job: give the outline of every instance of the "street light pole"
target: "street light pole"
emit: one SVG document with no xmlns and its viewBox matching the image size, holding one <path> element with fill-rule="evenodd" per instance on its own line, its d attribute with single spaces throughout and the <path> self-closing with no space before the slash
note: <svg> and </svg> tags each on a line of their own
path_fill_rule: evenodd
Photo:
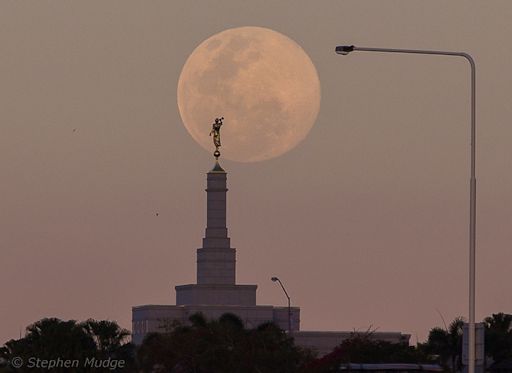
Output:
<svg viewBox="0 0 512 373">
<path fill-rule="evenodd" d="M 388 48 L 374 48 L 360 47 L 344 45 L 345 46 L 337 46 L 335 50 L 337 54 L 346 55 L 355 51 L 389 53 L 413 54 L 430 55 L 455 56 L 465 58 L 469 63 L 471 70 L 471 125 L 470 129 L 471 137 L 470 162 L 470 202 L 469 237 L 469 338 L 468 342 L 469 346 L 469 357 L 468 373 L 474 373 L 475 371 L 475 308 L 475 270 L 476 222 L 476 72 L 475 61 L 468 53 L 462 52 L 453 52 L 429 50 L 392 49 Z"/>
<path fill-rule="evenodd" d="M 287 298 L 288 302 L 288 335 L 291 336 L 291 301 L 290 297 L 287 292 L 284 286 L 279 278 L 274 276 L 270 279 L 274 282 L 278 282 L 279 283 Z"/>
</svg>

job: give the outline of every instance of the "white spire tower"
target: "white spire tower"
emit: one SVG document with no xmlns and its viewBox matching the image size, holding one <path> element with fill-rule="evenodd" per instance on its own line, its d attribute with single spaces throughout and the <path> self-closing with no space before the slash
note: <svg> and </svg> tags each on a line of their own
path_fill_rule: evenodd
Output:
<svg viewBox="0 0 512 373">
<path fill-rule="evenodd" d="M 207 173 L 207 224 L 203 241 L 203 247 L 197 250 L 197 283 L 193 284 L 176 286 L 176 305 L 229 305 L 256 306 L 256 293 L 257 285 L 236 285 L 236 250 L 230 247 L 230 240 L 226 223 L 227 209 L 227 174 L 216 160 L 214 168 Z"/>
</svg>

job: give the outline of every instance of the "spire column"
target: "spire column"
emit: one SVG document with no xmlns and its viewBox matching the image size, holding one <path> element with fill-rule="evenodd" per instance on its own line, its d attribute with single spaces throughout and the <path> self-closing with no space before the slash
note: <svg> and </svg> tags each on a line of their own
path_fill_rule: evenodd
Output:
<svg viewBox="0 0 512 373">
<path fill-rule="evenodd" d="M 215 166 L 207 175 L 207 224 L 203 241 L 203 247 L 197 250 L 197 284 L 235 284 L 236 260 L 236 250 L 230 247 L 230 239 L 228 235 L 226 223 L 227 209 L 227 174 L 221 167 L 217 161 Z"/>
</svg>

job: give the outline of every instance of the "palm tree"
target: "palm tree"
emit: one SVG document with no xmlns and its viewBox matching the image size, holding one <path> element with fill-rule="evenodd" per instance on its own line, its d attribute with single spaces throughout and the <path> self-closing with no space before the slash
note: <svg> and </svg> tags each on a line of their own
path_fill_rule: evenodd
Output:
<svg viewBox="0 0 512 373">
<path fill-rule="evenodd" d="M 37 357 L 44 360 L 49 360 L 60 358 L 63 360 L 83 360 L 88 357 L 96 355 L 96 348 L 93 339 L 83 330 L 79 323 L 73 320 L 65 321 L 55 318 L 45 318 L 27 327 L 27 331 L 25 337 L 18 340 L 11 340 L 5 343 L 5 348 L 2 354 L 12 357 L 20 357 L 25 361 L 32 357 Z M 66 371 L 64 368 L 55 368 L 53 371 L 57 372 Z"/>
<path fill-rule="evenodd" d="M 99 320 L 90 319 L 80 324 L 85 331 L 95 342 L 98 350 L 102 355 L 107 356 L 121 347 L 123 343 L 130 334 L 128 330 L 121 328 L 116 322 L 107 320 Z"/>
<path fill-rule="evenodd" d="M 446 330 L 438 327 L 432 329 L 429 334 L 428 340 L 424 347 L 427 353 L 438 355 L 442 363 L 448 366 L 451 370 L 453 372 L 460 370 L 462 363 L 462 340 L 464 320 L 462 317 L 456 317 L 450 324 Z"/>
<path fill-rule="evenodd" d="M 134 346 L 129 343 L 122 344 L 129 334 L 127 330 L 120 328 L 114 321 L 98 321 L 90 319 L 85 322 L 80 323 L 74 320 L 65 321 L 55 318 L 44 318 L 27 327 L 25 336 L 17 340 L 9 340 L 0 350 L 0 360 L 19 357 L 26 361 L 31 358 L 36 357 L 43 360 L 53 360 L 59 358 L 63 360 L 77 360 L 83 362 L 87 359 L 96 358 L 104 359 L 109 357 L 125 361 L 127 369 L 132 369 L 134 362 L 133 356 Z M 69 368 L 54 368 L 51 372 L 70 372 Z M 78 372 L 91 371 L 87 368 L 82 366 L 73 371 Z"/>
</svg>

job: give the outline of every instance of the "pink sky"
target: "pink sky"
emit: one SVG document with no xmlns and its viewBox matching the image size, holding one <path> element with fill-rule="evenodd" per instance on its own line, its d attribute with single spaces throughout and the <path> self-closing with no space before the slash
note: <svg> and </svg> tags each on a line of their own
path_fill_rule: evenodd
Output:
<svg viewBox="0 0 512 373">
<path fill-rule="evenodd" d="M 423 341 L 432 326 L 442 325 L 438 309 L 447 321 L 467 313 L 469 102 L 468 69 L 463 60 L 424 56 L 334 55 L 335 44 L 352 43 L 365 46 L 469 51 L 477 60 L 478 118 L 478 163 L 477 320 L 494 312 L 512 312 L 510 269 L 512 233 L 511 61 L 512 5 L 509 0 L 473 1 L 283 1 L 263 2 L 227 0 L 210 5 L 187 1 L 94 1 L 70 2 L 59 0 L 48 2 L 0 2 L 0 156 L 1 184 L 0 233 L 2 301 L 0 308 L 0 343 L 19 336 L 20 329 L 43 317 L 113 319 L 130 328 L 131 305 L 174 303 L 174 286 L 195 281 L 195 249 L 201 246 L 205 220 L 205 174 L 212 166 L 212 156 L 193 141 L 183 126 L 176 106 L 176 85 L 182 65 L 195 46 L 208 37 L 227 28 L 251 25 L 271 28 L 296 40 L 313 59 L 323 88 L 319 119 L 304 142 L 282 157 L 252 165 L 225 161 L 230 191 L 228 217 L 232 245 L 238 249 L 238 283 L 258 283 L 258 304 L 285 304 L 282 292 L 269 278 L 279 275 L 302 314 L 301 327 L 307 330 L 346 330 L 374 328 L 407 332 Z"/>
</svg>

